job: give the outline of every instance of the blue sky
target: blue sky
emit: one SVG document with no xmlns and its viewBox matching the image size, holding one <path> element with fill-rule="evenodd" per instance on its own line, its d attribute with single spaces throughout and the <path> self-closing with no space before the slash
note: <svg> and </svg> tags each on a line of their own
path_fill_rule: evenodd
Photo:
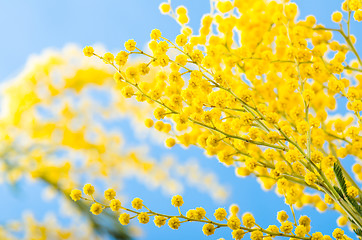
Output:
<svg viewBox="0 0 362 240">
<path fill-rule="evenodd" d="M 0 80 L 4 81 L 16 75 L 23 67 L 28 57 L 32 54 L 40 54 L 44 49 L 49 48 L 62 49 L 67 43 L 75 43 L 82 46 L 100 43 L 110 50 L 120 50 L 126 40 L 132 38 L 142 45 L 146 44 L 149 39 L 149 34 L 152 29 L 159 28 L 166 37 L 173 39 L 179 32 L 179 27 L 173 19 L 158 12 L 158 5 L 163 1 L 155 0 L 105 0 L 101 1 L 89 0 L 65 0 L 61 1 L 51 0 L 0 0 L 0 29 L 1 33 L 0 44 Z M 263 192 L 253 178 L 244 179 L 236 178 L 233 169 L 224 167 L 215 160 L 204 157 L 201 150 L 193 148 L 187 150 L 177 147 L 171 151 L 158 146 L 152 153 L 155 158 L 168 153 L 177 155 L 179 161 L 192 157 L 198 158 L 200 163 L 204 168 L 218 173 L 220 182 L 230 186 L 233 193 L 228 201 L 220 207 L 227 207 L 232 203 L 238 203 L 243 212 L 249 211 L 253 213 L 260 225 L 277 224 L 275 217 L 277 211 L 289 208 L 283 202 L 282 198 L 277 197 L 273 192 Z M 1 199 L 2 203 L 12 206 L 22 204 L 21 209 L 10 208 L 1 213 L 0 221 L 20 216 L 22 209 L 28 209 L 36 212 L 39 217 L 45 213 L 45 209 L 57 209 L 57 203 L 53 202 L 45 207 L 36 203 L 36 194 L 40 192 L 42 187 L 28 191 L 24 188 L 25 192 L 18 195 L 13 194 L 4 185 L 0 189 L 0 196 L 8 195 L 7 199 Z M 146 235 L 141 239 L 216 239 L 226 232 L 217 230 L 215 236 L 207 238 L 201 233 L 201 224 L 183 224 L 178 232 L 165 227 L 159 229 L 152 224 L 142 226 Z M 315 15 L 319 21 L 327 26 L 335 26 L 330 20 L 331 13 L 340 8 L 341 1 L 321 0 L 298 0 L 301 18 L 311 14 Z M 170 197 L 161 195 L 160 191 L 150 191 L 136 181 L 129 180 L 125 189 L 130 197 L 140 197 L 156 210 L 172 213 L 173 208 L 163 206 L 169 206 Z M 319 214 L 308 208 L 297 211 L 297 215 L 307 214 L 312 216 L 312 226 L 320 231 L 330 234 L 335 226 L 335 219 L 338 215 L 334 213 L 327 213 Z M 211 214 L 220 204 L 214 202 L 205 194 L 200 193 L 191 188 L 185 192 L 185 209 L 197 207 L 201 205 Z M 198 28 L 201 16 L 209 10 L 209 0 L 188 1 L 174 0 L 173 5 L 185 4 L 188 8 L 191 20 L 190 25 L 194 28 Z M 361 39 L 361 25 L 353 23 L 351 31 Z M 27 204 L 18 199 L 29 195 Z M 360 52 L 362 47 L 357 41 L 357 46 Z M 224 237 L 230 239 L 229 230 Z"/>
</svg>

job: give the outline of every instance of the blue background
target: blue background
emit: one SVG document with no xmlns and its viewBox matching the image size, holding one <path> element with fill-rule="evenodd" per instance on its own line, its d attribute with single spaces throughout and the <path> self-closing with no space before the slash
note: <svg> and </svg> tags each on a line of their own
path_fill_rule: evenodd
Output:
<svg viewBox="0 0 362 240">
<path fill-rule="evenodd" d="M 101 43 L 109 50 L 116 52 L 122 48 L 125 41 L 131 38 L 135 39 L 139 45 L 145 45 L 149 39 L 149 34 L 152 29 L 157 28 L 169 39 L 173 39 L 179 32 L 179 25 L 168 16 L 161 15 L 157 9 L 162 0 L 135 0 L 131 1 L 119 0 L 88 1 L 82 0 L 65 0 L 61 1 L 51 0 L 0 0 L 0 78 L 3 82 L 17 75 L 24 66 L 28 57 L 32 54 L 39 54 L 46 48 L 62 49 L 67 43 L 75 43 L 80 46 L 91 45 Z M 259 225 L 266 227 L 270 224 L 278 224 L 276 220 L 276 212 L 283 209 L 288 210 L 288 206 L 284 204 L 284 199 L 276 196 L 274 191 L 264 192 L 254 178 L 236 178 L 233 168 L 226 168 L 215 159 L 206 158 L 200 149 L 192 147 L 186 150 L 178 146 L 170 150 L 157 145 L 151 145 L 154 150 L 150 153 L 155 158 L 168 154 L 178 156 L 178 162 L 191 157 L 199 159 L 199 164 L 205 169 L 217 173 L 222 184 L 229 185 L 232 194 L 225 204 L 215 203 L 208 195 L 199 192 L 193 188 L 187 189 L 183 195 L 185 201 L 184 210 L 202 205 L 211 217 L 215 208 L 222 207 L 227 207 L 232 203 L 237 203 L 240 207 L 242 212 L 252 211 Z M 57 212 L 59 207 L 58 201 L 39 203 L 39 195 L 44 187 L 43 184 L 30 185 L 25 182 L 17 192 L 5 185 L 0 185 L 0 223 L 10 219 L 19 219 L 24 209 L 31 210 L 39 220 L 49 211 Z M 215 235 L 208 238 L 203 235 L 201 229 L 202 225 L 195 223 L 183 223 L 179 231 L 172 230 L 167 227 L 157 228 L 151 223 L 142 227 L 145 235 L 139 239 L 215 239 L 221 237 L 231 239 L 230 230 L 217 230 Z M 130 180 L 125 183 L 125 191 L 130 198 L 141 197 L 147 206 L 156 211 L 173 214 L 177 214 L 176 210 L 170 204 L 170 197 L 163 195 L 160 190 L 151 191 L 135 180 Z M 300 19 L 311 14 L 316 16 L 319 23 L 329 26 L 336 27 L 330 20 L 330 16 L 333 11 L 340 9 L 341 1 L 316 0 L 297 0 L 300 11 Z M 330 234 L 336 226 L 335 219 L 339 216 L 334 212 L 328 212 L 320 214 L 313 209 L 307 207 L 296 211 L 297 216 L 308 215 L 312 217 L 312 231 L 321 231 L 326 234 Z M 209 11 L 209 1 L 205 0 L 191 1 L 173 1 L 173 6 L 183 4 L 189 9 L 190 25 L 193 29 L 198 29 L 201 16 Z M 361 25 L 353 22 L 351 32 L 361 39 Z M 357 41 L 357 47 L 360 53 L 362 46 Z M 134 139 L 127 144 L 137 143 L 138 140 Z M 127 135 L 127 126 L 123 130 Z M 65 225 L 67 220 L 62 220 Z M 354 234 L 349 232 L 350 237 Z"/>
</svg>

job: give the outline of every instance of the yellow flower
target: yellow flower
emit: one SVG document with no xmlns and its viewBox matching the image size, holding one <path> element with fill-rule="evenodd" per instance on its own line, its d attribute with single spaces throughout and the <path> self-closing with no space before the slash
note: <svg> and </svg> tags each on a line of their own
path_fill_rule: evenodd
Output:
<svg viewBox="0 0 362 240">
<path fill-rule="evenodd" d="M 338 226 L 342 227 L 346 226 L 348 222 L 348 218 L 344 216 L 340 216 L 337 220 L 337 222 Z"/>
<path fill-rule="evenodd" d="M 309 217 L 305 216 L 301 216 L 298 221 L 300 225 L 302 225 L 306 227 L 310 226 L 311 221 Z"/>
<path fill-rule="evenodd" d="M 179 219 L 177 217 L 173 217 L 169 219 L 168 223 L 169 227 L 175 230 L 177 230 L 179 228 L 180 224 L 181 224 Z"/>
<path fill-rule="evenodd" d="M 123 87 L 121 91 L 123 96 L 126 98 L 130 98 L 134 95 L 134 91 L 132 87 L 133 86 L 127 86 Z"/>
<path fill-rule="evenodd" d="M 143 205 L 143 200 L 139 198 L 134 198 L 132 202 L 132 204 L 131 202 L 133 208 L 138 210 L 141 209 L 142 209 Z"/>
<path fill-rule="evenodd" d="M 344 239 L 344 231 L 341 229 L 337 228 L 333 231 L 332 236 L 338 240 Z"/>
<path fill-rule="evenodd" d="M 209 236 L 213 234 L 214 234 L 215 230 L 215 226 L 213 224 L 207 223 L 206 225 L 205 223 L 202 229 L 203 233 L 207 236 Z"/>
<path fill-rule="evenodd" d="M 312 240 L 325 240 L 323 238 L 323 234 L 320 232 L 315 232 L 317 233 L 313 233 L 312 236 Z"/>
<path fill-rule="evenodd" d="M 158 29 L 153 29 L 151 32 L 150 36 L 152 40 L 159 40 L 161 36 L 161 31 Z"/>
<path fill-rule="evenodd" d="M 222 221 L 226 218 L 227 214 L 226 210 L 223 208 L 218 208 L 217 210 L 216 208 L 214 215 L 216 219 L 217 220 Z"/>
<path fill-rule="evenodd" d="M 349 5 L 349 9 L 353 11 L 357 11 L 357 10 L 362 8 L 362 2 L 359 0 L 350 0 L 348 1 Z"/>
<path fill-rule="evenodd" d="M 281 232 L 288 234 L 292 232 L 293 228 L 293 224 L 291 223 L 292 222 L 286 221 L 282 223 L 280 228 Z"/>
<path fill-rule="evenodd" d="M 84 46 L 83 52 L 85 56 L 89 57 L 93 56 L 94 52 L 94 49 L 90 46 L 86 46 L 85 48 Z"/>
<path fill-rule="evenodd" d="M 307 231 L 306 227 L 302 225 L 300 225 L 296 227 L 294 233 L 295 231 L 295 235 L 300 237 L 304 237 L 306 235 Z"/>
<path fill-rule="evenodd" d="M 108 52 L 104 54 L 103 58 L 104 62 L 108 64 L 113 63 L 114 59 L 114 55 L 111 53 Z"/>
<path fill-rule="evenodd" d="M 115 195 L 116 197 L 116 193 L 113 189 L 109 189 L 105 191 L 104 194 L 104 195 L 107 200 L 111 200 L 114 199 Z"/>
<path fill-rule="evenodd" d="M 305 176 L 305 181 L 308 185 L 312 185 L 316 182 L 318 178 L 317 177 L 314 173 L 310 172 L 308 172 Z"/>
<path fill-rule="evenodd" d="M 359 194 L 359 190 L 355 187 L 353 186 L 351 186 L 347 188 L 347 195 L 352 198 L 358 197 L 356 196 Z"/>
<path fill-rule="evenodd" d="M 173 196 L 173 197 L 171 201 L 171 204 L 176 207 L 180 207 L 182 206 L 184 202 L 182 196 L 178 195 L 177 195 Z"/>
<path fill-rule="evenodd" d="M 129 39 L 131 40 L 126 41 L 124 45 L 126 50 L 130 51 L 131 52 L 135 50 L 136 48 L 136 43 L 133 39 Z"/>
<path fill-rule="evenodd" d="M 147 128 L 151 128 L 152 127 L 154 123 L 153 120 L 148 118 L 148 119 L 145 120 L 145 125 Z"/>
<path fill-rule="evenodd" d="M 217 147 L 219 145 L 219 141 L 218 137 L 214 135 L 210 135 L 207 139 L 206 141 L 207 145 L 214 147 Z"/>
<path fill-rule="evenodd" d="M 165 143 L 167 147 L 171 148 L 172 147 L 176 144 L 176 142 L 174 138 L 168 138 Z"/>
<path fill-rule="evenodd" d="M 95 191 L 94 187 L 90 184 L 85 184 L 83 188 L 83 192 L 87 195 L 91 195 L 89 196 L 93 195 L 94 191 Z"/>
<path fill-rule="evenodd" d="M 124 66 L 126 63 L 128 59 L 129 53 L 128 53 L 124 51 L 120 51 L 116 56 L 115 59 L 115 63 L 120 66 Z"/>
<path fill-rule="evenodd" d="M 165 2 L 163 4 L 162 2 L 159 6 L 160 12 L 164 14 L 166 14 L 170 12 L 171 8 L 170 4 Z"/>
<path fill-rule="evenodd" d="M 242 218 L 243 224 L 245 227 L 250 228 L 254 226 L 255 224 L 255 220 L 252 214 L 248 213 L 245 213 Z"/>
<path fill-rule="evenodd" d="M 181 34 L 177 36 L 175 42 L 176 40 L 176 44 L 180 46 L 185 46 L 187 44 L 188 40 L 187 36 L 185 34 Z M 184 65 L 183 63 L 182 65 Z"/>
<path fill-rule="evenodd" d="M 277 214 L 277 220 L 282 223 L 283 222 L 287 221 L 289 216 L 287 214 L 283 209 L 281 212 L 280 210 Z"/>
<path fill-rule="evenodd" d="M 103 206 L 101 204 L 97 203 L 93 203 L 91 206 L 90 211 L 95 215 L 100 215 L 98 214 L 102 213 L 103 209 Z"/>
<path fill-rule="evenodd" d="M 113 78 L 117 84 L 121 83 L 121 82 L 123 79 L 122 75 L 118 72 L 114 72 L 116 73 L 113 75 Z"/>
<path fill-rule="evenodd" d="M 229 217 L 229 218 L 227 222 L 228 227 L 233 230 L 235 230 L 239 229 L 239 228 L 241 224 L 240 219 L 236 216 L 233 216 Z"/>
<path fill-rule="evenodd" d="M 81 190 L 75 189 L 71 191 L 70 196 L 71 197 L 73 201 L 77 201 L 81 199 L 82 195 L 82 194 Z"/>
<path fill-rule="evenodd" d="M 118 219 L 121 224 L 124 225 L 128 225 L 130 220 L 130 215 L 127 213 L 122 213 L 121 215 L 120 213 L 119 219 Z"/>
<path fill-rule="evenodd" d="M 110 207 L 112 211 L 117 211 L 121 208 L 121 204 L 120 200 L 116 199 L 112 199 L 110 203 Z"/>
<path fill-rule="evenodd" d="M 357 21 L 359 22 L 362 21 L 362 10 L 358 10 L 356 11 L 355 11 L 353 16 L 356 22 Z"/>
<path fill-rule="evenodd" d="M 241 229 L 237 229 L 232 232 L 232 237 L 236 240 L 241 240 L 244 236 L 245 232 Z"/>
<path fill-rule="evenodd" d="M 219 1 L 216 6 L 219 11 L 223 13 L 229 12 L 233 7 L 233 5 L 231 1 Z"/>
<path fill-rule="evenodd" d="M 149 216 L 146 212 L 143 212 L 139 213 L 137 217 L 140 223 L 145 224 L 149 222 Z"/>
<path fill-rule="evenodd" d="M 161 227 L 161 226 L 165 225 L 167 219 L 165 217 L 161 216 L 155 216 L 154 219 L 154 223 L 157 227 Z"/>
<path fill-rule="evenodd" d="M 251 238 L 253 240 L 263 240 L 263 233 L 261 231 L 257 230 L 252 232 L 251 233 L 250 239 Z"/>
</svg>

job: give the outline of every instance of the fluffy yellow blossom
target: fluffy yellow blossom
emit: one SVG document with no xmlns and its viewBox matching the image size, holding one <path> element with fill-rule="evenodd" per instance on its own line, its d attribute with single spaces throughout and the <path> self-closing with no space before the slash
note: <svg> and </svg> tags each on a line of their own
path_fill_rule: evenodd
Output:
<svg viewBox="0 0 362 240">
<path fill-rule="evenodd" d="M 111 53 L 108 52 L 104 54 L 103 57 L 104 62 L 108 64 L 109 63 L 113 63 L 114 59 L 114 55 Z"/>
<path fill-rule="evenodd" d="M 202 229 L 203 233 L 207 236 L 209 236 L 213 234 L 214 234 L 215 230 L 215 226 L 213 224 L 207 223 L 206 225 L 205 223 Z"/>
<path fill-rule="evenodd" d="M 231 1 L 219 1 L 216 6 L 217 8 L 220 12 L 225 13 L 229 11 L 233 8 L 233 5 Z"/>
<path fill-rule="evenodd" d="M 219 145 L 219 141 L 218 137 L 214 135 L 210 135 L 207 139 L 206 141 L 207 145 L 214 147 L 218 146 Z"/>
<path fill-rule="evenodd" d="M 140 213 L 139 213 L 137 217 L 139 221 L 139 223 L 146 224 L 149 222 L 149 216 L 146 212 L 142 212 Z"/>
<path fill-rule="evenodd" d="M 280 231 L 287 234 L 292 232 L 293 228 L 293 224 L 291 223 L 292 222 L 286 221 L 282 223 L 280 229 Z"/>
<path fill-rule="evenodd" d="M 169 219 L 168 223 L 169 227 L 175 230 L 177 230 L 179 228 L 181 224 L 179 218 L 175 217 L 173 217 Z"/>
<path fill-rule="evenodd" d="M 89 46 L 85 46 L 87 47 L 84 47 L 83 52 L 85 56 L 89 57 L 93 56 L 94 52 L 94 51 L 93 47 Z"/>
<path fill-rule="evenodd" d="M 144 63 L 142 63 L 138 65 L 139 74 L 142 75 L 146 75 L 150 72 L 150 68 L 148 64 Z M 141 89 L 141 86 L 140 87 Z"/>
<path fill-rule="evenodd" d="M 157 227 L 161 227 L 161 226 L 165 225 L 167 219 L 165 217 L 161 216 L 155 216 L 154 219 L 154 223 Z"/>
<path fill-rule="evenodd" d="M 339 240 L 344 238 L 344 231 L 342 229 L 336 228 L 333 232 L 333 234 L 332 234 L 334 238 L 337 238 L 335 239 Z"/>
<path fill-rule="evenodd" d="M 316 152 L 312 152 L 311 155 L 311 160 L 315 163 L 320 163 L 323 159 L 324 156 L 322 152 L 318 151 L 314 151 Z"/>
<path fill-rule="evenodd" d="M 360 100 L 356 100 L 352 102 L 351 105 L 351 109 L 354 111 L 358 112 L 362 111 L 362 101 Z"/>
<path fill-rule="evenodd" d="M 312 236 L 312 240 L 325 240 L 323 238 L 323 234 L 320 232 L 315 232 L 317 233 L 313 233 Z"/>
<path fill-rule="evenodd" d="M 152 119 L 147 118 L 145 121 L 145 125 L 147 128 L 151 128 L 153 126 L 154 122 Z"/>
<path fill-rule="evenodd" d="M 342 13 L 338 11 L 334 12 L 333 11 L 332 17 L 332 21 L 337 23 L 341 22 L 341 21 L 343 17 Z"/>
<path fill-rule="evenodd" d="M 141 209 L 142 209 L 143 205 L 143 200 L 139 198 L 134 198 L 132 202 L 132 206 L 133 208 L 138 210 Z"/>
<path fill-rule="evenodd" d="M 158 29 L 154 29 L 151 31 L 150 38 L 153 40 L 159 40 L 161 36 L 161 31 Z"/>
<path fill-rule="evenodd" d="M 91 195 L 89 196 L 93 195 L 93 194 L 95 191 L 94 187 L 90 184 L 85 184 L 83 188 L 83 192 L 87 195 Z"/>
<path fill-rule="evenodd" d="M 310 172 L 308 172 L 305 176 L 305 181 L 308 185 L 312 185 L 316 182 L 318 178 L 317 177 L 314 173 Z"/>
<path fill-rule="evenodd" d="M 127 213 L 123 213 L 121 214 L 120 214 L 119 218 L 119 222 L 123 225 L 128 225 L 130 221 L 130 215 Z"/>
<path fill-rule="evenodd" d="M 116 192 L 112 189 L 108 189 L 104 192 L 104 196 L 107 200 L 111 200 L 114 199 L 115 195 L 116 197 Z"/>
<path fill-rule="evenodd" d="M 350 0 L 348 1 L 349 5 L 348 6 L 350 10 L 355 11 L 356 11 L 361 8 L 362 8 L 362 4 L 361 1 L 357 0 Z"/>
<path fill-rule="evenodd" d="M 126 41 L 124 45 L 126 50 L 131 52 L 135 50 L 136 48 L 136 43 L 133 39 L 129 39 L 131 40 Z"/>
<path fill-rule="evenodd" d="M 176 143 L 175 139 L 173 138 L 168 138 L 165 142 L 166 146 L 170 148 L 174 146 Z"/>
<path fill-rule="evenodd" d="M 279 211 L 277 214 L 277 217 L 278 221 L 282 223 L 283 222 L 287 221 L 289 216 L 287 214 L 284 210 L 283 211 Z"/>
<path fill-rule="evenodd" d="M 117 211 L 121 208 L 121 204 L 120 200 L 116 199 L 112 199 L 109 206 L 110 206 L 111 210 L 113 211 Z"/>
<path fill-rule="evenodd" d="M 176 41 L 175 41 L 177 45 L 181 46 L 185 46 L 188 41 L 188 37 L 184 34 L 181 34 L 176 37 Z M 184 65 L 183 63 L 182 65 Z"/>
<path fill-rule="evenodd" d="M 266 139 L 269 143 L 274 144 L 278 142 L 280 138 L 280 136 L 277 132 L 271 131 L 273 132 L 269 132 L 266 137 Z"/>
<path fill-rule="evenodd" d="M 245 213 L 242 217 L 243 225 L 246 227 L 250 228 L 254 226 L 255 224 L 255 220 L 252 214 L 248 213 Z"/>
<path fill-rule="evenodd" d="M 121 51 L 116 55 L 115 59 L 115 63 L 120 66 L 124 66 L 126 63 L 128 59 L 129 53 L 128 53 L 125 51 Z"/>
<path fill-rule="evenodd" d="M 82 195 L 82 191 L 77 189 L 75 189 L 71 191 L 70 196 L 71 197 L 73 201 L 77 201 L 81 199 Z"/>
<path fill-rule="evenodd" d="M 359 194 L 359 190 L 355 187 L 353 186 L 351 186 L 347 188 L 347 195 L 352 198 L 358 197 L 356 196 Z"/>
<path fill-rule="evenodd" d="M 223 208 L 219 208 L 215 210 L 214 215 L 216 219 L 217 220 L 222 221 L 226 218 L 227 214 L 226 210 Z"/>
<path fill-rule="evenodd" d="M 113 79 L 114 79 L 116 83 L 121 83 L 123 79 L 122 75 L 118 72 L 117 72 L 113 75 Z"/>
<path fill-rule="evenodd" d="M 245 232 L 241 229 L 237 229 L 233 231 L 232 234 L 233 239 L 237 240 L 241 240 L 244 236 Z"/>
<path fill-rule="evenodd" d="M 176 207 L 180 207 L 182 206 L 184 202 L 182 196 L 178 195 L 177 195 L 173 196 L 173 197 L 171 201 L 172 205 Z"/>
<path fill-rule="evenodd" d="M 103 206 L 101 204 L 97 203 L 93 203 L 90 209 L 91 212 L 95 215 L 100 215 L 98 214 L 102 213 L 103 209 Z"/>
<path fill-rule="evenodd" d="M 195 214 L 194 218 L 198 220 L 200 220 L 204 218 L 206 214 L 206 210 L 205 212 L 204 208 L 200 207 L 197 207 L 195 210 Z"/>
<path fill-rule="evenodd" d="M 294 231 L 295 235 L 300 237 L 304 237 L 306 235 L 307 231 L 306 227 L 302 225 L 300 225 L 296 227 Z"/>
<path fill-rule="evenodd" d="M 353 16 L 354 20 L 359 22 L 362 21 L 362 10 L 358 10 L 354 12 Z"/>
<path fill-rule="evenodd" d="M 230 229 L 235 230 L 239 229 L 239 228 L 241 224 L 241 223 L 240 219 L 236 216 L 230 216 L 227 222 L 227 224 Z"/>
<path fill-rule="evenodd" d="M 162 2 L 159 6 L 159 10 L 160 8 L 161 13 L 165 14 L 170 12 L 171 8 L 170 4 L 165 2 L 163 4 Z"/>
<path fill-rule="evenodd" d="M 344 216 L 340 216 L 337 220 L 337 222 L 338 226 L 343 227 L 348 223 L 348 218 Z"/>
<path fill-rule="evenodd" d="M 126 86 L 122 88 L 122 95 L 127 98 L 129 98 L 133 96 L 134 92 L 133 88 L 130 86 Z"/>
<path fill-rule="evenodd" d="M 301 216 L 298 221 L 300 225 L 306 226 L 306 227 L 310 226 L 311 221 L 309 217 L 305 216 Z"/>
</svg>

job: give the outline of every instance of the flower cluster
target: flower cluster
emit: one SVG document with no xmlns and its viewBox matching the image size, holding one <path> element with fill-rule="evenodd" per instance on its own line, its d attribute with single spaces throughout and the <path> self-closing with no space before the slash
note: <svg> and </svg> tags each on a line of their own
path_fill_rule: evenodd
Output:
<svg viewBox="0 0 362 240">
<path fill-rule="evenodd" d="M 237 175 L 243 177 L 254 174 L 266 190 L 275 187 L 277 193 L 284 195 L 286 204 L 300 208 L 309 203 L 322 212 L 329 208 L 340 212 L 344 219 L 349 218 L 349 223 L 362 237 L 361 191 L 356 182 L 344 168 L 341 160 L 347 156 L 361 157 L 361 135 L 362 119 L 360 115 L 362 108 L 361 93 L 362 61 L 355 47 L 356 39 L 350 32 L 351 15 L 360 22 L 361 0 L 347 0 L 342 5 L 342 12 L 334 12 L 331 19 L 338 24 L 339 28 L 328 28 L 318 23 L 314 16 L 309 16 L 302 20 L 297 19 L 298 6 L 288 1 L 253 1 L 237 0 L 233 1 L 211 1 L 211 13 L 203 16 L 200 29 L 195 33 L 188 25 L 188 11 L 183 5 L 173 10 L 169 2 L 160 5 L 161 12 L 174 18 L 181 25 L 181 32 L 173 42 L 156 29 L 151 32 L 147 51 L 139 48 L 135 40 L 131 39 L 124 44 L 125 49 L 114 56 L 110 52 L 100 56 L 89 46 L 84 49 L 85 56 L 96 56 L 115 68 L 114 77 L 124 97 L 147 103 L 153 108 L 154 119 L 146 119 L 145 125 L 170 135 L 165 144 L 169 147 L 179 144 L 185 146 L 195 145 L 205 150 L 206 155 L 214 156 L 226 166 L 233 166 Z M 329 112 L 338 108 L 337 96 L 345 99 L 347 103 L 347 114 L 342 118 L 330 116 Z M 142 55 L 145 61 L 136 66 L 125 66 L 130 55 Z M 292 231 L 292 224 L 287 221 L 281 228 L 286 235 Z M 147 76 L 152 69 L 158 69 L 151 85 Z M 358 163 L 352 169 L 360 178 L 362 170 Z M 264 234 L 254 230 L 252 239 L 262 238 Z M 333 40 L 333 34 L 338 34 L 344 39 L 344 43 Z M 309 188 L 321 193 L 313 196 L 305 192 Z M 343 234 L 336 230 L 334 237 L 341 240 Z M 235 229 L 234 237 L 242 235 L 242 229 Z M 230 224 L 236 228 L 239 224 L 236 217 Z M 303 235 L 304 227 L 298 227 L 298 234 Z M 206 232 L 213 232 L 209 224 Z M 351 61 L 347 56 L 348 52 L 353 56 Z M 173 218 L 174 227 L 179 223 Z"/>
<path fill-rule="evenodd" d="M 71 189 L 89 179 L 112 184 L 119 193 L 123 187 L 119 185 L 126 178 L 132 176 L 140 179 L 141 184 L 151 185 L 162 190 L 169 195 L 182 191 L 184 185 L 181 180 L 194 178 L 193 188 L 197 183 L 210 183 L 216 188 L 205 188 L 206 192 L 216 200 L 224 201 L 228 193 L 211 172 L 201 169 L 198 165 L 180 162 L 172 156 L 159 159 L 152 158 L 149 153 L 135 148 L 121 147 L 126 138 L 121 131 L 106 131 L 107 123 L 126 117 L 134 122 L 143 125 L 144 117 L 152 115 L 152 107 L 142 106 L 137 102 L 125 101 L 124 97 L 118 94 L 119 90 L 113 79 L 112 72 L 102 63 L 85 61 L 81 49 L 70 44 L 60 51 L 48 51 L 28 61 L 27 68 L 11 81 L 2 87 L 2 95 L 0 123 L 2 144 L 0 148 L 0 153 L 3 160 L 0 164 L 1 180 L 12 185 L 18 184 L 20 180 L 26 178 L 44 186 L 38 200 L 42 201 L 41 196 L 51 199 L 57 196 L 68 195 Z M 106 224 L 91 222 L 95 219 L 89 219 L 89 214 L 79 211 L 79 205 L 67 198 L 60 198 L 63 212 L 72 213 L 71 220 L 82 213 L 88 218 L 85 225 L 102 227 Z M 98 94 L 107 94 L 109 101 L 106 106 L 99 102 L 99 98 L 94 96 L 95 89 Z M 121 234 L 124 229 L 110 229 L 116 234 Z M 110 221 L 118 221 L 113 216 L 107 215 Z M 164 135 L 156 135 L 154 139 L 163 139 Z M 40 228 L 53 228 L 45 223 Z M 47 234 L 50 238 L 58 239 L 51 234 Z M 138 128 L 142 131 L 150 131 L 145 128 Z M 37 232 L 33 237 L 39 239 Z M 108 198 L 113 196 L 109 191 Z M 99 236 L 93 232 L 94 238 Z M 95 207 L 94 211 L 100 210 Z M 139 148 L 143 147 L 141 142 Z M 77 197 L 75 192 L 73 197 Z M 151 70 L 150 75 L 154 74 Z"/>
</svg>

